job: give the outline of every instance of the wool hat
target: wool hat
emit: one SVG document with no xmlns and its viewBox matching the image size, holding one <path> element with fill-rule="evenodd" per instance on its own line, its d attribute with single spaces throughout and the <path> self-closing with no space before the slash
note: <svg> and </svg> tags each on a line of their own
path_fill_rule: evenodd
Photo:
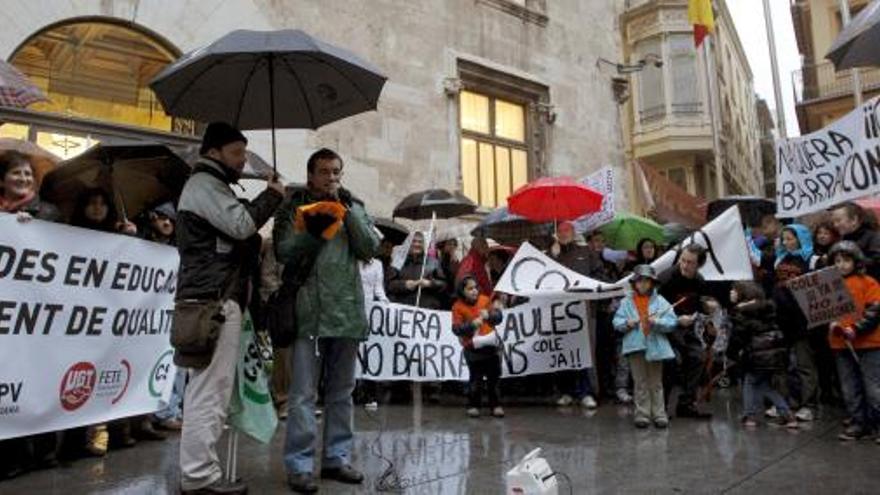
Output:
<svg viewBox="0 0 880 495">
<path fill-rule="evenodd" d="M 202 143 L 199 152 L 202 155 L 206 154 L 210 149 L 219 149 L 228 144 L 241 141 L 247 144 L 248 140 L 239 130 L 224 122 L 212 122 L 207 127 L 203 136 Z"/>
</svg>

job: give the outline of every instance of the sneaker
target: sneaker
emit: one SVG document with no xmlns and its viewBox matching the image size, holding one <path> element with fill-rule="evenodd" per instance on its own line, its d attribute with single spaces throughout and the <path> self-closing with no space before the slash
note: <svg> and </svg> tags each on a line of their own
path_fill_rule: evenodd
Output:
<svg viewBox="0 0 880 495">
<path fill-rule="evenodd" d="M 595 409 L 599 406 L 595 400 L 592 395 L 586 395 L 581 401 L 582 406 L 588 409 Z"/>
<path fill-rule="evenodd" d="M 775 419 L 780 417 L 780 415 L 776 407 L 772 406 L 764 412 L 766 417 Z"/>
<path fill-rule="evenodd" d="M 743 418 L 742 423 L 745 428 L 755 428 L 758 426 L 757 422 L 754 418 L 750 416 L 747 416 Z"/>
<path fill-rule="evenodd" d="M 617 401 L 621 404 L 628 404 L 632 403 L 633 399 L 626 389 L 618 389 L 616 393 L 616 397 Z"/>
<path fill-rule="evenodd" d="M 365 410 L 372 411 L 377 411 L 378 409 L 378 404 L 376 401 L 372 401 L 367 403 L 364 405 Z"/>
<path fill-rule="evenodd" d="M 556 402 L 557 406 L 568 406 L 572 404 L 573 400 L 571 396 L 566 394 L 560 397 Z"/>
<path fill-rule="evenodd" d="M 468 408 L 466 412 L 467 412 L 468 417 L 474 418 L 478 418 L 480 416 L 480 412 L 478 408 Z"/>
<path fill-rule="evenodd" d="M 660 429 L 665 429 L 669 426 L 669 422 L 667 418 L 655 418 L 654 420 L 654 424 L 655 428 Z"/>
<path fill-rule="evenodd" d="M 838 435 L 838 439 L 841 441 L 854 441 L 862 439 L 869 436 L 868 432 L 863 429 L 857 425 L 851 425 Z"/>
<path fill-rule="evenodd" d="M 643 429 L 648 427 L 651 423 L 649 419 L 645 417 L 638 417 L 634 420 L 634 424 L 636 428 Z"/>
<path fill-rule="evenodd" d="M 168 418 L 170 419 L 161 420 L 155 425 L 164 430 L 173 431 L 180 431 L 182 428 L 182 421 L 174 418 Z"/>
<path fill-rule="evenodd" d="M 811 409 L 806 407 L 801 407 L 795 414 L 796 419 L 800 421 L 807 422 L 812 422 L 814 419 L 814 414 Z"/>
<path fill-rule="evenodd" d="M 502 418 L 506 415 L 502 407 L 498 406 L 492 410 L 492 415 L 497 418 Z"/>
</svg>

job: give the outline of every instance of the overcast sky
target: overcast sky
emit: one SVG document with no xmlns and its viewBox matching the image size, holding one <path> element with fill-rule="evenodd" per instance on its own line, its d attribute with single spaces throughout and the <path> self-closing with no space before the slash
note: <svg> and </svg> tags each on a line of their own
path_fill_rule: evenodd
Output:
<svg viewBox="0 0 880 495">
<path fill-rule="evenodd" d="M 744 48 L 754 75 L 754 84 L 756 93 L 766 100 L 776 121 L 775 102 L 770 57 L 763 13 L 763 0 L 727 0 L 727 4 L 736 25 L 740 40 Z M 792 82 L 792 73 L 800 68 L 800 55 L 797 48 L 788 0 L 770 0 L 780 75 L 780 83 L 785 111 L 786 128 L 789 136 L 800 135 L 797 123 Z"/>
</svg>

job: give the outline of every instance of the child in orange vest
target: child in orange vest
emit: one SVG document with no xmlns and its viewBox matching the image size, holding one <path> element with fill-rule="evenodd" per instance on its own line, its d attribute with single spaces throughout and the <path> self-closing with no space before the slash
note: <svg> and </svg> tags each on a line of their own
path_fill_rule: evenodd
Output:
<svg viewBox="0 0 880 495">
<path fill-rule="evenodd" d="M 474 276 L 466 276 L 458 284 L 457 299 L 452 308 L 453 326 L 453 333 L 458 336 L 463 347 L 469 371 L 469 400 L 467 413 L 469 417 L 479 418 L 482 392 L 482 384 L 485 378 L 488 393 L 488 400 L 492 415 L 499 418 L 504 416 L 504 412 L 499 403 L 498 388 L 501 372 L 500 338 L 493 327 L 502 321 L 501 312 L 488 296 L 480 294 L 479 284 Z"/>
<path fill-rule="evenodd" d="M 858 245 L 851 241 L 842 241 L 835 244 L 829 252 L 829 259 L 841 273 L 855 304 L 855 312 L 844 316 L 830 325 L 829 344 L 834 352 L 845 403 L 852 422 L 838 438 L 843 441 L 851 441 L 871 436 L 878 428 L 880 420 L 880 284 L 873 278 L 865 274 L 866 264 L 865 257 Z"/>
</svg>

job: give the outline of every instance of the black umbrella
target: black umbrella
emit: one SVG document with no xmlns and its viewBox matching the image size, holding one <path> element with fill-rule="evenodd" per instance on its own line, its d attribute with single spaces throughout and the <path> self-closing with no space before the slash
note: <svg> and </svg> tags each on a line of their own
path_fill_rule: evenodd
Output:
<svg viewBox="0 0 880 495">
<path fill-rule="evenodd" d="M 272 165 L 268 163 L 258 154 L 250 150 L 246 150 L 246 162 L 241 174 L 241 178 L 247 179 L 266 180 L 270 178 L 274 173 Z M 181 148 L 176 150 L 183 160 L 190 164 L 194 164 L 200 157 L 198 144 Z"/>
<path fill-rule="evenodd" d="M 880 66 L 880 19 L 880 0 L 875 0 L 867 6 L 844 27 L 832 44 L 825 57 L 833 63 L 837 71 L 861 67 L 873 67 Z"/>
<path fill-rule="evenodd" d="M 131 218 L 156 205 L 169 201 L 177 200 L 190 173 L 190 168 L 178 155 L 165 145 L 147 142 L 115 142 L 97 144 L 76 157 L 61 163 L 57 168 L 45 176 L 40 189 L 40 197 L 57 205 L 68 218 L 72 215 L 78 193 L 86 188 L 102 188 L 116 198 L 118 212 L 122 218 Z"/>
<path fill-rule="evenodd" d="M 381 217 L 373 217 L 373 222 L 375 226 L 382 234 L 385 239 L 396 245 L 401 245 L 409 234 L 409 229 L 406 227 L 390 219 Z"/>
<path fill-rule="evenodd" d="M 740 212 L 743 225 L 749 227 L 756 226 L 760 224 L 762 218 L 766 215 L 775 215 L 776 211 L 776 205 L 774 201 L 765 198 L 754 196 L 730 196 L 709 202 L 707 208 L 707 222 L 712 220 L 734 205 L 738 205 Z"/>
<path fill-rule="evenodd" d="M 168 114 L 203 121 L 225 121 L 240 129 L 272 129 L 273 165 L 275 169 L 275 128 L 301 128 L 316 129 L 325 124 L 359 113 L 375 109 L 386 77 L 370 64 L 350 52 L 326 43 L 298 30 L 273 31 L 237 30 L 229 33 L 207 46 L 186 54 L 157 75 L 150 84 Z"/>
<path fill-rule="evenodd" d="M 509 212 L 507 206 L 497 208 L 488 214 L 470 233 L 474 236 L 490 238 L 502 244 L 518 244 L 524 240 L 551 235 L 553 231 L 553 223 L 538 223 L 532 222 L 521 216 Z"/>
<path fill-rule="evenodd" d="M 476 212 L 477 205 L 459 192 L 450 192 L 443 189 L 431 189 L 411 194 L 404 198 L 394 209 L 393 216 L 415 220 L 430 219 L 434 214 L 438 218 L 452 218 Z"/>
</svg>

